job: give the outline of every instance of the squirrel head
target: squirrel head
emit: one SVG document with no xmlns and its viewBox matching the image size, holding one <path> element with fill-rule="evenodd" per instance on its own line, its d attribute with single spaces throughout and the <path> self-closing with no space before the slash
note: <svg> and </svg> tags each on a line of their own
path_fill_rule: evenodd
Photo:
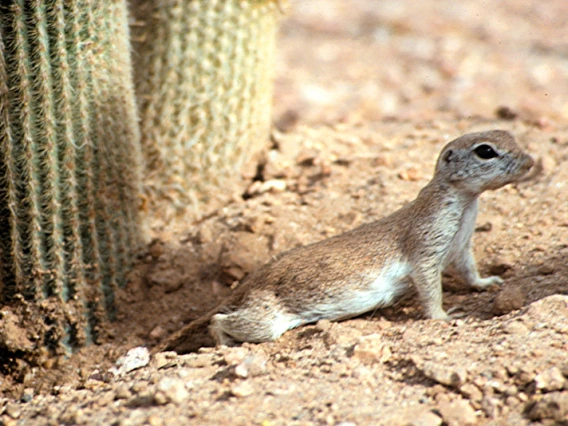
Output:
<svg viewBox="0 0 568 426">
<path fill-rule="evenodd" d="M 454 186 L 471 194 L 477 195 L 487 190 L 497 189 L 509 183 L 517 181 L 527 173 L 534 164 L 534 160 L 518 146 L 514 138 L 509 132 L 501 130 L 487 131 L 467 134 L 452 141 L 445 146 L 438 159 L 434 178 L 440 178 Z"/>
</svg>

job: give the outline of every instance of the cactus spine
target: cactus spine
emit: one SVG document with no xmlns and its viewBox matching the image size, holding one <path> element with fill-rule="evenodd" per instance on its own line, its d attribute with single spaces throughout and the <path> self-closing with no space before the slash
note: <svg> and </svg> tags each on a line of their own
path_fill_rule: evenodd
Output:
<svg viewBox="0 0 568 426">
<path fill-rule="evenodd" d="M 0 211 L 1 300 L 9 306 L 24 306 L 29 327 L 43 336 L 37 346 L 46 345 L 59 352 L 81 346 L 97 336 L 100 323 L 114 314 L 114 289 L 124 283 L 126 273 L 139 241 L 140 229 L 137 215 L 140 178 L 139 134 L 131 72 L 126 6 L 124 0 L 99 1 L 95 0 L 13 0 L 0 5 Z"/>
<path fill-rule="evenodd" d="M 165 2 L 158 0 L 134 0 L 133 13 L 138 16 L 133 30 L 136 54 L 135 79 L 141 113 L 142 147 L 147 166 L 144 182 L 151 203 L 157 203 L 161 216 L 184 212 L 188 206 L 197 214 L 206 212 L 208 207 L 221 205 L 242 189 L 241 170 L 265 145 L 268 137 L 271 116 L 272 80 L 276 28 L 282 10 L 277 0 L 174 0 Z"/>
</svg>

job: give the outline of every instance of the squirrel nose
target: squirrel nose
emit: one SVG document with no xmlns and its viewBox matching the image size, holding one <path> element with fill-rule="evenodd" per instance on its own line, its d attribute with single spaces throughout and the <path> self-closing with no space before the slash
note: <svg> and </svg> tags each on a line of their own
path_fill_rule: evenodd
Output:
<svg viewBox="0 0 568 426">
<path fill-rule="evenodd" d="M 526 154 L 526 158 L 525 162 L 524 167 L 527 171 L 531 169 L 534 165 L 535 164 L 534 160 L 531 156 L 527 155 Z"/>
</svg>

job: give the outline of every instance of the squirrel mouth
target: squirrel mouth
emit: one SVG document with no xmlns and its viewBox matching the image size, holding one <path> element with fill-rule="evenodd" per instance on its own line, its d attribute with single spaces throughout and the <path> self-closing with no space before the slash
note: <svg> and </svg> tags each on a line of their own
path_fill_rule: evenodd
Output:
<svg viewBox="0 0 568 426">
<path fill-rule="evenodd" d="M 519 173 L 521 177 L 518 181 L 521 182 L 529 181 L 535 178 L 543 172 L 543 167 L 542 162 L 540 158 L 535 161 L 532 157 L 528 156 L 526 160 L 521 167 Z"/>
</svg>

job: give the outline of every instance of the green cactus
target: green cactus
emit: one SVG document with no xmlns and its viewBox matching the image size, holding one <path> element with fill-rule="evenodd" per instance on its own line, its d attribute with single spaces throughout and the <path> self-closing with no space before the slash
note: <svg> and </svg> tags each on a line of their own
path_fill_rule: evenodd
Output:
<svg viewBox="0 0 568 426">
<path fill-rule="evenodd" d="M 46 345 L 58 352 L 71 350 L 97 338 L 100 323 L 114 315 L 114 294 L 116 287 L 124 284 L 126 273 L 140 241 L 140 227 L 138 215 L 141 155 L 130 59 L 127 8 L 124 0 L 11 0 L 0 5 L 0 219 L 1 299 L 8 306 L 24 306 L 30 328 L 40 332 L 38 347 Z"/>
<path fill-rule="evenodd" d="M 147 166 L 144 182 L 151 205 L 157 205 L 161 217 L 190 212 L 199 215 L 207 211 L 208 207 L 221 205 L 242 190 L 241 172 L 266 144 L 271 120 L 272 83 L 276 30 L 282 8 L 281 2 L 274 0 L 174 0 L 165 2 L 158 0 L 133 0 L 132 10 L 136 18 L 133 27 L 133 43 L 135 50 L 135 84 L 140 106 L 141 120 L 142 148 Z"/>
</svg>

